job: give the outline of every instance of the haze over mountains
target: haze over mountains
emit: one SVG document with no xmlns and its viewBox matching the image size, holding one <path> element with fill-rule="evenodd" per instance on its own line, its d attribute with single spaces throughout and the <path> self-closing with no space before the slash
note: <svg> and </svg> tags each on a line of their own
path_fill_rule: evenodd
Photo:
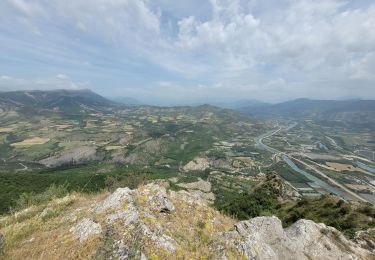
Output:
<svg viewBox="0 0 375 260">
<path fill-rule="evenodd" d="M 274 117 L 289 119 L 313 119 L 334 124 L 345 124 L 354 125 L 357 127 L 375 129 L 375 100 L 314 100 L 303 98 L 275 104 L 271 104 L 255 100 L 245 99 L 235 102 L 211 102 L 210 105 L 237 110 L 247 115 L 269 118 Z M 104 111 L 116 106 L 156 105 L 154 104 L 146 104 L 132 98 L 113 98 L 113 100 L 108 99 L 88 89 L 81 90 L 65 90 L 43 91 L 39 90 L 27 91 L 0 92 L 0 108 L 5 109 L 29 109 L 52 110 L 77 113 L 81 110 L 94 111 Z M 203 104 L 196 103 L 195 106 Z M 185 104 L 174 104 L 177 105 L 187 105 Z"/>
<path fill-rule="evenodd" d="M 375 100 L 321 100 L 299 99 L 294 100 L 272 105 L 268 104 L 264 105 L 242 107 L 237 109 L 245 114 L 266 117 L 280 117 L 290 119 L 312 119 L 332 124 L 340 124 L 347 123 L 351 125 L 355 125 L 357 127 L 375 129 Z"/>
<path fill-rule="evenodd" d="M 83 89 L 81 90 L 56 90 L 48 91 L 34 90 L 6 92 L 0 92 L 0 107 L 10 109 L 42 109 L 69 112 L 79 111 L 81 109 L 86 108 L 84 109 L 98 110 L 107 109 L 111 106 L 115 105 L 115 103 L 103 97 L 88 89 Z"/>
</svg>

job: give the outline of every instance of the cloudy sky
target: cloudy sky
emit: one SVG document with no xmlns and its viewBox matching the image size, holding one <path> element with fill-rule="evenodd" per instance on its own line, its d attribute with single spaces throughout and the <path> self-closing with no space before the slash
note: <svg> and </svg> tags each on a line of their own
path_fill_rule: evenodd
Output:
<svg viewBox="0 0 375 260">
<path fill-rule="evenodd" d="M 195 102 L 216 100 L 257 99 L 274 102 L 301 97 L 318 98 L 375 98 L 375 1 L 370 0 L 124 0 L 0 0 L 0 90 L 33 89 L 89 88 L 105 96 L 128 96 L 144 100 L 164 100 L 168 102 Z"/>
</svg>

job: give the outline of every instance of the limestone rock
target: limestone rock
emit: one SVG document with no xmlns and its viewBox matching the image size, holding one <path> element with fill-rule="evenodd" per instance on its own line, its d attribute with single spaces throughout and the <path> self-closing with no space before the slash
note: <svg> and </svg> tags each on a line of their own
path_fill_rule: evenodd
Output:
<svg viewBox="0 0 375 260">
<path fill-rule="evenodd" d="M 205 181 L 200 178 L 199 178 L 197 182 L 187 183 L 182 183 L 176 184 L 179 186 L 184 188 L 189 189 L 201 190 L 202 192 L 206 192 L 206 193 L 211 191 L 211 183 L 207 181 Z"/>
<path fill-rule="evenodd" d="M 89 253 L 96 259 L 146 259 L 146 255 L 151 258 L 155 255 L 160 259 L 196 259 L 202 257 L 209 259 L 284 259 L 289 260 L 326 259 L 361 259 L 366 260 L 375 259 L 373 237 L 375 230 L 370 230 L 358 232 L 354 242 L 347 239 L 336 229 L 307 220 L 300 220 L 289 227 L 284 229 L 280 220 L 276 217 L 259 217 L 235 223 L 235 220 L 209 207 L 206 203 L 211 200 L 207 182 L 201 180 L 188 186 L 190 191 L 168 191 L 162 182 L 148 184 L 135 190 L 126 188 L 118 189 L 103 200 L 102 195 L 81 197 L 78 203 L 72 203 L 72 209 L 68 208 L 57 217 L 48 218 L 48 225 L 41 227 L 38 232 L 24 238 L 16 247 L 6 251 L 5 258 L 17 259 L 18 250 L 23 250 L 21 255 L 31 255 L 35 258 L 66 259 L 72 256 L 72 252 L 83 255 Z M 68 238 L 62 224 L 72 223 L 70 231 L 77 241 L 66 246 Z M 5 239 L 0 233 L 0 255 L 4 250 Z M 56 204 L 50 204 L 42 215 L 49 216 L 49 212 Z M 49 228 L 47 235 L 39 236 L 40 232 L 45 232 L 45 228 Z M 1 229 L 1 233 L 9 234 L 7 229 Z M 12 227 L 20 228 L 16 222 Z M 45 244 L 49 245 L 46 252 Z"/>
<path fill-rule="evenodd" d="M 247 259 L 329 259 L 370 259 L 369 251 L 364 250 L 360 248 L 352 242 L 348 240 L 336 230 L 323 224 L 317 224 L 309 220 L 300 220 L 288 228 L 283 229 L 281 222 L 277 217 L 258 217 L 253 219 L 237 223 L 234 230 L 223 235 L 232 243 L 234 248 L 243 253 Z"/>
<path fill-rule="evenodd" d="M 204 205 L 208 206 L 208 204 L 213 203 L 215 199 L 215 195 L 211 192 L 209 193 L 205 193 L 199 190 L 189 190 L 188 192 L 183 190 L 182 190 L 178 192 L 173 192 L 173 197 L 177 197 L 184 200 L 185 201 L 190 204 L 193 204 Z"/>
<path fill-rule="evenodd" d="M 177 185 L 186 189 L 188 189 L 188 192 L 182 190 L 178 192 L 178 193 L 182 195 L 181 199 L 189 201 L 191 203 L 197 202 L 195 203 L 207 205 L 214 202 L 215 198 L 215 196 L 211 191 L 211 183 L 207 181 L 203 181 L 200 177 L 197 182 L 187 183 L 181 183 L 177 184 Z"/>
<path fill-rule="evenodd" d="M 121 219 L 123 220 L 124 225 L 128 225 L 133 224 L 137 222 L 139 217 L 138 212 L 134 209 L 130 209 L 123 211 L 119 211 L 115 213 L 108 215 L 106 220 L 107 224 L 111 224 L 115 222 L 116 220 Z"/>
<path fill-rule="evenodd" d="M 168 213 L 172 212 L 176 209 L 175 208 L 173 204 L 168 197 L 165 187 L 158 185 L 153 184 L 149 184 L 145 186 L 144 192 L 148 199 L 148 200 L 151 210 L 160 212 L 164 213 Z"/>
<path fill-rule="evenodd" d="M 88 161 L 98 159 L 97 155 L 96 154 L 96 149 L 93 147 L 87 146 L 83 146 L 81 147 L 75 148 L 68 150 L 62 152 L 62 154 L 50 157 L 44 159 L 39 161 L 39 163 L 51 168 L 56 167 L 73 162 L 75 163 L 79 163 L 84 161 Z"/>
<path fill-rule="evenodd" d="M 153 231 L 146 225 L 143 222 L 140 226 L 140 228 L 144 236 L 149 238 L 151 240 L 156 244 L 158 248 L 164 249 L 171 253 L 172 253 L 176 251 L 174 239 L 162 233 L 161 230 Z"/>
<path fill-rule="evenodd" d="M 175 209 L 174 205 L 173 204 L 167 197 L 161 196 L 157 199 L 159 199 L 160 207 L 160 212 L 165 213 L 169 213 L 174 211 Z"/>
<path fill-rule="evenodd" d="M 127 188 L 118 188 L 114 193 L 110 195 L 101 203 L 96 207 L 96 212 L 99 213 L 104 212 L 105 210 L 118 208 L 126 201 L 130 203 L 134 200 L 132 196 L 134 193 L 132 190 L 126 187 Z"/>
<path fill-rule="evenodd" d="M 195 158 L 184 166 L 183 169 L 185 171 L 203 171 L 207 169 L 210 165 L 209 161 L 205 158 L 201 158 L 197 157 L 199 158 Z"/>
<path fill-rule="evenodd" d="M 375 254 L 375 228 L 356 232 L 354 239 L 355 242 L 363 248 L 369 250 Z"/>
<path fill-rule="evenodd" d="M 75 236 L 78 239 L 82 242 L 86 240 L 90 237 L 94 235 L 100 234 L 102 231 L 101 225 L 91 220 L 91 219 L 86 218 L 82 220 L 82 221 L 72 228 L 70 230 Z"/>
<path fill-rule="evenodd" d="M 126 243 L 121 239 L 119 235 L 112 226 L 109 225 L 104 228 L 104 230 L 101 244 L 97 250 L 95 259 L 115 259 L 122 260 L 131 259 L 132 255 L 130 250 Z"/>
</svg>

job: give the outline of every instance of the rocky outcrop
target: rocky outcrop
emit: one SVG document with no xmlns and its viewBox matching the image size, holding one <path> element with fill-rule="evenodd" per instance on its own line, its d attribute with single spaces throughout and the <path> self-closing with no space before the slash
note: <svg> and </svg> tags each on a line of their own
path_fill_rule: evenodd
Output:
<svg viewBox="0 0 375 260">
<path fill-rule="evenodd" d="M 120 219 L 122 219 L 124 225 L 128 225 L 132 224 L 137 223 L 139 216 L 137 210 L 135 210 L 132 206 L 130 209 L 123 211 L 119 211 L 115 213 L 108 215 L 106 219 L 106 223 L 108 224 L 112 224 L 116 221 Z"/>
<path fill-rule="evenodd" d="M 177 185 L 179 186 L 190 190 L 191 189 L 200 190 L 207 193 L 211 191 L 211 183 L 203 180 L 200 177 L 197 182 L 185 183 L 178 183 Z"/>
<path fill-rule="evenodd" d="M 198 157 L 196 158 L 195 158 L 184 166 L 183 169 L 183 170 L 187 172 L 190 171 L 203 171 L 209 168 L 210 164 L 208 160 L 206 158 L 202 158 Z"/>
<path fill-rule="evenodd" d="M 150 184 L 146 186 L 146 190 L 148 194 L 143 194 L 148 197 L 147 198 L 151 210 L 158 212 L 168 213 L 172 212 L 176 209 L 175 208 L 173 204 L 169 199 L 167 195 L 165 187 L 164 187 L 158 185 Z"/>
<path fill-rule="evenodd" d="M 281 221 L 276 217 L 260 217 L 236 223 L 231 230 L 221 233 L 215 233 L 211 234 L 214 246 L 212 248 L 215 254 L 230 258 L 230 252 L 234 252 L 239 256 L 243 255 L 248 259 L 371 259 L 371 252 L 350 241 L 334 228 L 307 220 L 300 220 L 288 228 L 283 229 Z M 112 224 L 120 219 L 124 225 L 134 225 L 133 232 L 141 233 L 142 238 L 151 242 L 157 248 L 164 250 L 172 255 L 179 249 L 178 241 L 168 232 L 163 224 L 158 224 L 162 214 L 170 214 L 174 215 L 177 210 L 172 201 L 178 201 L 192 205 L 198 205 L 206 207 L 201 195 L 194 197 L 194 192 L 204 193 L 211 190 L 210 184 L 200 179 L 197 183 L 178 184 L 182 187 L 192 189 L 188 192 L 184 191 L 168 193 L 165 187 L 157 184 L 149 184 L 139 190 L 119 189 L 103 201 L 97 208 L 101 213 L 103 209 L 117 209 L 124 203 L 129 203 L 126 210 L 117 211 L 107 216 L 107 224 Z"/>
<path fill-rule="evenodd" d="M 171 253 L 175 252 L 176 251 L 175 246 L 175 241 L 169 236 L 165 234 L 163 234 L 161 226 L 157 226 L 155 230 L 152 230 L 150 227 L 143 223 L 141 223 L 140 228 L 141 231 L 144 236 L 150 239 L 154 242 L 156 243 L 157 248 L 166 250 Z"/>
<path fill-rule="evenodd" d="M 375 254 L 375 228 L 373 228 L 366 230 L 362 231 L 358 231 L 355 235 L 354 241 L 361 246 L 361 247 L 369 250 Z"/>
<path fill-rule="evenodd" d="M 257 180 L 261 182 L 257 188 L 257 190 L 263 191 L 276 198 L 280 201 L 287 200 L 294 200 L 294 201 L 298 200 L 302 197 L 301 196 L 295 188 L 291 185 L 281 179 L 276 172 L 272 172 L 272 173 L 265 174 L 261 173 L 256 176 Z"/>
<path fill-rule="evenodd" d="M 357 234 L 356 242 L 350 241 L 334 228 L 307 220 L 300 220 L 291 226 L 284 229 L 280 220 L 276 217 L 260 217 L 238 222 L 208 206 L 200 196 L 194 197 L 194 193 L 183 191 L 169 191 L 164 182 L 145 185 L 135 190 L 120 188 L 111 194 L 84 195 L 84 197 L 74 194 L 67 200 L 69 207 L 53 214 L 47 213 L 59 205 L 56 201 L 51 207 L 43 207 L 27 222 L 10 225 L 0 231 L 6 236 L 14 237 L 15 232 L 23 231 L 27 227 L 32 226 L 35 232 L 29 236 L 26 233 L 18 245 L 5 251 L 5 259 L 21 259 L 25 256 L 32 255 L 34 259 L 73 259 L 77 258 L 90 259 L 220 259 L 307 259 L 375 259 L 370 243 L 371 230 Z M 201 187 L 192 191 L 208 194 L 201 190 L 208 191 L 208 184 L 200 181 L 187 187 Z M 0 252 L 4 245 L 4 237 L 0 235 Z"/>
<path fill-rule="evenodd" d="M 234 248 L 242 253 L 248 259 L 307 259 L 369 259 L 375 255 L 371 255 L 369 251 L 363 249 L 347 239 L 339 232 L 335 229 L 322 224 L 317 224 L 309 220 L 300 220 L 288 228 L 283 229 L 281 222 L 277 217 L 258 217 L 253 219 L 237 223 L 232 231 L 222 234 L 225 240 L 226 247 Z"/>
<path fill-rule="evenodd" d="M 207 204 L 213 203 L 215 199 L 215 195 L 211 192 L 211 183 L 207 181 L 203 181 L 200 177 L 197 182 L 187 183 L 181 183 L 175 184 L 178 186 L 184 188 L 188 190 L 188 192 L 184 191 L 179 191 L 179 194 L 183 195 L 185 200 L 191 200 L 196 201 L 200 203 Z"/>
<path fill-rule="evenodd" d="M 44 159 L 39 161 L 39 162 L 47 167 L 54 168 L 52 167 L 57 167 L 68 164 L 78 164 L 85 161 L 95 160 L 99 159 L 98 158 L 96 154 L 96 148 L 89 146 L 83 146 L 81 147 L 75 148 L 64 151 L 61 154 L 50 157 Z"/>
<path fill-rule="evenodd" d="M 154 184 L 149 184 L 138 190 L 131 190 L 128 188 L 118 188 L 115 192 L 111 194 L 95 207 L 94 212 L 100 215 L 104 214 L 106 227 L 104 237 L 108 234 L 108 229 L 116 223 L 120 223 L 124 229 L 132 233 L 132 237 L 141 235 L 140 240 L 148 240 L 152 242 L 156 248 L 164 250 L 171 253 L 175 251 L 175 242 L 173 238 L 164 233 L 163 227 L 157 224 L 157 217 L 153 214 L 170 214 L 175 211 L 175 207 L 169 198 L 165 187 Z M 89 238 L 90 236 L 101 233 L 101 229 L 99 225 L 88 219 L 84 219 L 78 225 L 71 229 L 75 236 L 82 242 Z M 116 242 L 116 252 L 106 252 L 107 254 L 114 255 L 119 254 L 131 256 L 138 253 L 124 245 L 123 238 L 119 238 Z M 145 222 L 150 221 L 155 222 L 155 225 L 151 225 Z"/>
<path fill-rule="evenodd" d="M 70 229 L 70 230 L 80 242 L 82 242 L 86 240 L 92 236 L 100 234 L 102 231 L 101 225 L 91 220 L 92 219 L 85 218 L 75 226 Z"/>
<path fill-rule="evenodd" d="M 95 259 L 117 259 L 122 260 L 131 259 L 135 259 L 136 254 L 131 254 L 131 251 L 124 241 L 123 241 L 113 227 L 109 226 L 108 225 L 103 232 L 103 236 L 101 245 L 100 245 L 96 251 Z"/>
<path fill-rule="evenodd" d="M 133 196 L 132 198 L 133 191 L 128 188 L 118 188 L 114 193 L 109 196 L 102 202 L 95 209 L 97 213 L 100 213 L 106 210 L 113 209 L 120 207 L 124 202 L 132 203 L 133 201 Z"/>
</svg>

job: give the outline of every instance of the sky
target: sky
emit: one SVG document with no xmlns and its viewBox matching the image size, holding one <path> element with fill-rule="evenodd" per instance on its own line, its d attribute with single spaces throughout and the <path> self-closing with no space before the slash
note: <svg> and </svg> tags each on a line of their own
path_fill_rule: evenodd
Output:
<svg viewBox="0 0 375 260">
<path fill-rule="evenodd" d="M 375 1 L 369 0 L 177 0 L 0 0 L 0 91 L 31 89 L 77 89 L 88 88 L 107 97 L 131 97 L 147 102 L 183 103 L 220 102 L 248 99 L 256 99 L 269 102 L 277 102 L 304 97 L 316 99 L 343 99 L 352 98 L 375 99 Z"/>
</svg>

